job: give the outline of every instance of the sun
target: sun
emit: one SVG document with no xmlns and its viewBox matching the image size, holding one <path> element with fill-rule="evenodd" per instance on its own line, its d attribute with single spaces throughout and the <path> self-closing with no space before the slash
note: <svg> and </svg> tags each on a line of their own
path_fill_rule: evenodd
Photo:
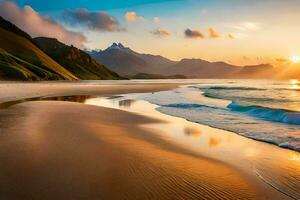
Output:
<svg viewBox="0 0 300 200">
<path fill-rule="evenodd" d="M 295 63 L 299 63 L 300 61 L 300 56 L 292 56 L 291 59 L 292 62 Z"/>
</svg>

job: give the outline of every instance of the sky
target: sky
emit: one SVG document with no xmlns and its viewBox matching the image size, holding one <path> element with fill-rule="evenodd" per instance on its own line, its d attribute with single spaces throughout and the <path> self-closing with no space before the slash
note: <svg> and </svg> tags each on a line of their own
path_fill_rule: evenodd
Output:
<svg viewBox="0 0 300 200">
<path fill-rule="evenodd" d="M 138 52 L 155 54 L 164 56 L 173 60 L 179 60 L 183 58 L 199 58 L 211 61 L 223 61 L 239 65 L 245 65 L 265 63 L 279 64 L 295 56 L 300 55 L 300 0 L 294 0 L 210 0 L 78 0 L 74 1 L 60 0 L 22 0 L 8 1 L 0 0 L 0 15 L 14 23 L 34 37 L 42 36 L 55 37 L 67 44 L 71 44 L 79 48 L 98 49 L 105 49 L 114 42 L 120 42 Z"/>
</svg>

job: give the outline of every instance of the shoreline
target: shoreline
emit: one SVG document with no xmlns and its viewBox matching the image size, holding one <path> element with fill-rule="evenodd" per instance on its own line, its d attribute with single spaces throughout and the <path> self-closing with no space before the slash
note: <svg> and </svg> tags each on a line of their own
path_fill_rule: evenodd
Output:
<svg viewBox="0 0 300 200">
<path fill-rule="evenodd" d="M 70 194 L 62 184 L 67 182 L 75 187 L 82 186 L 83 190 L 72 191 L 78 194 L 100 195 L 95 188 L 89 189 L 89 185 L 97 183 L 109 174 L 103 173 L 99 175 L 96 167 L 91 174 L 98 175 L 99 181 L 94 180 L 87 171 L 80 171 L 86 175 L 78 176 L 73 173 L 81 168 L 93 168 L 95 162 L 107 170 L 112 167 L 118 175 L 123 173 L 122 165 L 114 166 L 114 162 L 126 163 L 125 167 L 128 172 L 128 180 L 121 181 L 111 172 L 110 178 L 105 178 L 106 183 L 100 186 L 104 188 L 101 192 L 109 191 L 106 199 L 119 199 L 123 196 L 113 196 L 110 186 L 113 188 L 110 181 L 120 184 L 116 189 L 127 198 L 136 195 L 146 195 L 140 197 L 144 199 L 160 194 L 155 198 L 162 199 L 173 195 L 174 191 L 187 198 L 193 199 L 208 194 L 217 199 L 225 195 L 227 199 L 237 199 L 237 194 L 242 199 L 261 199 L 261 195 L 266 199 L 291 199 L 253 177 L 247 172 L 232 164 L 232 160 L 225 161 L 213 156 L 215 152 L 209 154 L 194 149 L 165 137 L 164 129 L 161 129 L 167 121 L 162 118 L 149 115 L 148 110 L 142 105 L 143 113 L 135 113 L 97 106 L 66 102 L 54 101 L 39 101 L 35 102 L 27 102 L 11 106 L 7 109 L 0 109 L 0 113 L 3 117 L 0 123 L 0 128 L 7 140 L 2 141 L 2 156 L 9 152 L 12 157 L 3 166 L 7 165 L 8 174 L 13 174 L 17 167 L 29 182 L 34 180 L 45 186 L 50 181 L 59 183 L 60 187 L 51 188 L 57 193 L 64 193 L 68 199 Z M 134 84 L 130 86 L 110 85 L 106 87 L 98 86 L 86 91 L 93 95 L 102 96 L 107 96 L 135 92 L 145 92 L 165 90 L 174 88 L 183 84 L 167 84 L 163 85 L 147 84 L 138 86 Z M 19 156 L 13 151 L 12 144 L 17 144 L 24 150 L 26 154 L 30 152 L 38 156 L 37 160 L 27 155 Z M 45 174 L 60 173 L 58 169 L 64 171 L 69 169 L 73 172 L 67 176 L 76 176 L 76 179 L 65 179 L 59 176 L 51 177 Z M 24 185 L 18 186 L 14 185 L 10 188 L 17 187 L 20 193 L 33 194 L 40 186 L 28 187 Z M 90 151 L 90 145 L 94 147 L 104 145 L 107 150 L 103 155 L 101 149 Z M 171 180 L 162 180 L 154 185 L 150 180 L 167 176 Z M 32 172 L 38 166 L 47 171 L 36 175 Z M 108 160 L 105 164 L 95 160 L 100 154 Z M 81 151 L 90 152 L 79 158 L 84 163 L 77 162 L 78 156 L 74 151 L 82 155 Z M 72 93 L 71 88 L 60 89 L 56 93 Z M 140 180 L 131 185 L 134 189 L 129 192 L 127 181 L 131 181 Z M 4 174 L 0 173 L 4 190 L 7 184 Z M 25 159 L 25 166 L 15 166 L 13 162 L 20 162 Z M 32 170 L 31 178 L 22 173 L 28 170 Z M 215 148 L 222 145 L 212 140 L 211 145 Z M 77 181 L 88 175 L 89 179 L 84 183 Z M 57 139 L 53 139 L 53 129 L 62 134 L 56 135 Z M 11 139 L 7 132 L 17 136 L 17 140 Z M 82 136 L 83 132 L 94 139 L 88 139 Z M 209 133 L 214 128 L 206 129 L 200 130 L 200 136 L 202 130 Z M 51 198 L 48 191 L 42 197 Z M 85 92 L 86 87 L 79 91 L 77 86 L 77 93 Z M 9 183 L 13 184 L 18 178 L 14 177 Z M 46 96 L 53 96 L 56 90 L 53 86 L 52 94 Z M 62 151 L 60 156 L 59 149 L 65 149 L 67 152 Z M 174 188 L 167 188 L 168 184 L 172 184 Z M 22 130 L 26 136 L 19 135 Z M 54 161 L 62 162 L 58 166 Z M 75 139 L 72 132 L 77 132 Z M 219 130 L 219 134 L 227 132 Z M 203 185 L 211 185 L 206 189 Z M 1 192 L 9 194 L 9 190 Z M 70 196 L 78 199 L 80 196 Z M 110 94 L 105 93 L 109 88 Z M 125 103 L 122 107 L 126 108 L 127 104 Z M 48 139 L 54 143 L 49 144 Z M 86 141 L 83 145 L 80 141 Z M 141 168 L 140 162 L 144 163 Z M 20 120 L 18 124 L 14 122 Z M 8 148 L 5 152 L 3 148 Z M 55 198 L 59 196 L 51 196 Z"/>
<path fill-rule="evenodd" d="M 182 85 L 187 85 L 188 83 L 144 83 L 125 81 L 112 83 L 110 82 L 105 83 L 101 82 L 92 82 L 54 82 L 32 83 L 22 83 L 18 82 L 14 83 L 0 83 L 0 103 L 11 101 L 15 101 L 20 99 L 35 98 L 57 96 L 71 96 L 88 95 L 92 96 L 109 95 L 113 95 L 125 93 L 134 93 L 155 92 L 173 89 Z"/>
<path fill-rule="evenodd" d="M 219 129 L 219 130 L 231 132 L 239 136 L 244 137 L 248 139 L 250 139 L 256 142 L 266 143 L 279 148 L 288 150 L 293 151 L 299 153 L 300 153 L 300 149 L 289 147 L 291 146 L 281 146 L 277 143 L 273 141 L 261 139 L 253 137 L 249 137 L 245 136 L 233 131 L 221 128 L 216 126 L 205 124 L 187 119 L 184 118 L 179 116 L 173 115 L 172 115 L 168 113 L 160 112 L 166 115 L 169 115 L 175 117 L 181 118 L 193 123 L 196 123 L 201 125 L 210 127 L 215 129 Z"/>
</svg>

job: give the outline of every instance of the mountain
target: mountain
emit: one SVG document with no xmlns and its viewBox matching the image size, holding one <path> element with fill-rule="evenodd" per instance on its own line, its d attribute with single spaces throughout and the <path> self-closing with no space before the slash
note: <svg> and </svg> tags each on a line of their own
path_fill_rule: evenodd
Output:
<svg viewBox="0 0 300 200">
<path fill-rule="evenodd" d="M 275 75 L 277 71 L 274 70 L 276 70 L 272 65 L 268 64 L 262 64 L 258 65 L 251 65 L 242 67 L 242 69 L 235 75 L 238 76 L 240 78 L 270 78 L 274 77 L 274 73 Z"/>
<path fill-rule="evenodd" d="M 224 62 L 211 62 L 200 59 L 182 59 L 182 60 L 175 64 L 165 69 L 164 73 L 169 74 L 167 75 L 175 74 L 179 74 L 192 78 L 224 78 L 229 76 L 232 74 L 237 73 L 240 69 L 240 67 L 228 64 Z"/>
<path fill-rule="evenodd" d="M 122 75 L 133 75 L 139 73 L 155 73 L 159 74 L 163 68 L 175 63 L 175 62 L 163 57 L 158 55 L 142 54 L 138 53 L 134 51 L 129 48 L 125 47 L 120 43 L 114 43 L 109 47 L 102 51 L 94 51 L 88 52 L 93 58 L 107 66 L 110 69 Z"/>
<path fill-rule="evenodd" d="M 85 52 L 73 46 L 69 46 L 64 44 L 53 38 L 38 37 L 33 39 L 36 44 L 46 53 L 57 62 L 62 66 L 80 79 L 90 80 L 109 79 L 121 79 L 121 77 L 116 73 L 108 69 L 103 65 L 98 63 L 89 55 Z"/>
<path fill-rule="evenodd" d="M 164 73 L 171 75 L 172 74 L 180 74 L 186 76 L 190 78 L 271 78 L 275 70 L 273 66 L 269 64 L 261 64 L 257 65 L 241 66 L 233 65 L 223 62 L 210 62 L 205 60 L 199 59 L 183 59 L 174 65 L 167 67 Z"/>
<path fill-rule="evenodd" d="M 233 65 L 223 62 L 211 62 L 200 59 L 183 59 L 179 61 L 173 61 L 158 55 L 144 54 L 136 52 L 127 47 L 125 47 L 120 43 L 114 43 L 109 47 L 102 51 L 95 51 L 87 52 L 98 61 L 105 64 L 110 69 L 128 77 L 135 78 L 160 78 L 180 75 L 181 77 L 194 78 L 270 78 L 275 69 L 270 65 L 262 64 L 264 65 L 242 66 Z"/>
<path fill-rule="evenodd" d="M 33 42 L 31 37 L 26 33 L 17 27 L 13 24 L 0 17 L 0 79 L 3 80 L 57 80 L 61 79 L 70 80 L 74 80 L 78 78 L 72 74 L 72 73 L 65 69 L 46 54 L 36 46 Z"/>
</svg>

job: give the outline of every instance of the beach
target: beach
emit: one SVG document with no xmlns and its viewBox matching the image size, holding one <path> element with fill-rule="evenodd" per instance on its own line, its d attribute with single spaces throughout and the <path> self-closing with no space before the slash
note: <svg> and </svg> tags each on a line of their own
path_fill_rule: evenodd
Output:
<svg viewBox="0 0 300 200">
<path fill-rule="evenodd" d="M 253 163 L 266 167 L 257 169 L 268 171 L 270 164 L 277 163 L 280 167 L 274 169 L 270 176 L 288 174 L 284 167 L 295 167 L 290 170 L 296 177 L 300 169 L 296 151 L 294 162 L 289 159 L 293 151 L 279 148 L 275 146 L 242 137 L 233 133 L 188 122 L 183 119 L 167 116 L 158 112 L 152 105 L 146 102 L 124 101 L 117 101 L 117 106 L 112 105 L 110 100 L 120 95 L 131 93 L 154 92 L 173 89 L 184 84 L 176 83 L 166 83 L 94 84 L 48 83 L 23 85 L 19 83 L 13 84 L 5 83 L 0 86 L 1 102 L 14 102 L 3 107 L 0 111 L 0 129 L 1 133 L 0 148 L 0 199 L 7 199 L 296 199 L 298 184 L 294 185 L 295 191 L 283 190 L 267 180 L 262 178 L 249 166 Z M 187 138 L 207 137 L 207 145 L 203 143 L 199 149 L 187 144 L 183 138 L 170 136 L 170 132 L 176 132 L 177 128 L 176 124 L 185 125 L 184 133 Z M 266 158 L 273 154 L 277 160 L 272 162 Z M 73 96 L 73 103 L 71 97 L 66 100 L 60 96 Z M 245 163 L 246 158 L 252 158 L 252 163 Z M 97 98 L 89 100 L 90 96 L 97 96 Z M 222 139 L 228 141 L 222 144 Z M 230 155 L 223 160 L 224 155 Z M 265 151 L 264 155 L 258 154 Z"/>
</svg>

